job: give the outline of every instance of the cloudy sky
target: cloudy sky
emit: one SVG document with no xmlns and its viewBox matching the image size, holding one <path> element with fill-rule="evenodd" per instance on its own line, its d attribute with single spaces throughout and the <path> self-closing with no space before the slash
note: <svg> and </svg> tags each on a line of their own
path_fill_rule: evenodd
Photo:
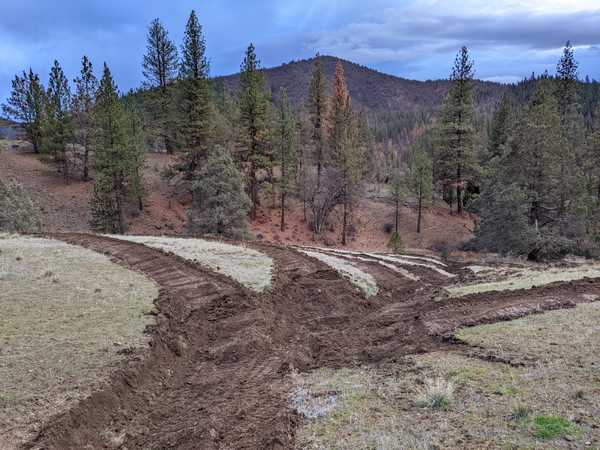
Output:
<svg viewBox="0 0 600 450">
<path fill-rule="evenodd" d="M 399 76 L 415 79 L 447 78 L 455 53 L 461 45 L 468 45 L 475 59 L 478 78 L 510 82 L 547 69 L 553 73 L 562 46 L 568 38 L 573 42 L 580 65 L 580 74 L 600 79 L 600 0 L 243 0 L 192 1 L 188 0 L 2 0 L 0 7 L 0 100 L 7 96 L 13 74 L 31 66 L 45 80 L 53 59 L 58 59 L 71 79 L 77 74 L 81 55 L 87 54 L 98 67 L 106 60 L 111 67 L 122 91 L 137 86 L 141 83 L 141 64 L 147 26 L 153 18 L 160 17 L 179 46 L 187 14 L 195 8 L 205 29 L 213 76 L 237 72 L 245 47 L 253 41 L 264 66 L 272 66 L 320 53 L 339 56 Z"/>
</svg>

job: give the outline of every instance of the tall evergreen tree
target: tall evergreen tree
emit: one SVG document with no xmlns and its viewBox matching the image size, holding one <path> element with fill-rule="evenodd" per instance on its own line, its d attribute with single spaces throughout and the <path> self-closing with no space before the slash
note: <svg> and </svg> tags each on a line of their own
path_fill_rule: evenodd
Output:
<svg viewBox="0 0 600 450">
<path fill-rule="evenodd" d="M 179 129 L 184 142 L 185 150 L 184 170 L 190 178 L 205 155 L 212 132 L 213 112 L 209 82 L 209 64 L 205 56 L 206 46 L 205 39 L 195 11 L 192 11 L 187 23 L 181 52 L 182 59 L 179 71 L 181 97 L 179 102 L 180 108 L 180 122 Z"/>
<path fill-rule="evenodd" d="M 538 230 L 553 223 L 559 214 L 560 207 L 559 203 L 562 180 L 561 175 L 560 162 L 563 145 L 558 108 L 552 89 L 552 83 L 550 79 L 540 81 L 533 98 L 519 121 L 507 160 L 505 165 L 510 171 L 505 178 L 516 181 L 527 197 L 529 223 Z"/>
<path fill-rule="evenodd" d="M 143 198 L 145 194 L 143 183 L 143 170 L 145 163 L 146 155 L 144 143 L 144 136 L 142 116 L 138 106 L 133 102 L 129 101 L 125 101 L 123 106 L 124 110 L 124 120 L 123 127 L 126 137 L 123 148 L 124 159 L 126 160 L 127 190 L 128 197 L 137 202 L 139 211 L 144 209 L 143 202 Z"/>
<path fill-rule="evenodd" d="M 70 111 L 71 101 L 71 94 L 68 81 L 58 61 L 55 60 L 49 76 L 48 88 L 46 96 L 46 102 L 44 128 L 44 148 L 46 152 L 52 154 L 66 182 L 69 183 L 71 161 L 67 149 L 67 145 L 72 136 L 72 127 Z"/>
<path fill-rule="evenodd" d="M 505 94 L 502 98 L 498 107 L 492 119 L 491 127 L 489 135 L 488 149 L 486 159 L 488 159 L 501 156 L 504 152 L 506 150 L 513 125 L 511 121 L 511 117 L 512 113 L 511 108 L 511 103 L 509 97 Z"/>
<path fill-rule="evenodd" d="M 244 60 L 241 66 L 240 91 L 239 93 L 240 119 L 243 134 L 242 139 L 246 148 L 241 155 L 243 163 L 247 165 L 248 177 L 248 189 L 252 204 L 251 213 L 251 219 L 256 220 L 259 201 L 258 182 L 257 176 L 259 170 L 268 167 L 270 161 L 265 142 L 267 127 L 267 110 L 269 101 L 265 86 L 264 76 L 260 68 L 260 63 L 257 58 L 254 45 L 250 44 L 246 52 Z"/>
<path fill-rule="evenodd" d="M 578 77 L 578 66 L 571 43 L 568 41 L 564 47 L 563 54 L 557 66 L 557 80 L 556 95 L 558 112 L 560 116 L 560 127 L 565 147 L 559 158 L 559 164 L 562 183 L 559 201 L 559 216 L 564 216 L 567 212 L 568 200 L 583 194 L 579 189 L 578 177 L 583 157 L 582 151 L 583 147 L 584 125 L 580 107 L 580 91 Z"/>
<path fill-rule="evenodd" d="M 463 212 L 463 194 L 465 186 L 473 172 L 475 167 L 473 142 L 475 131 L 473 120 L 474 111 L 473 104 L 473 62 L 470 58 L 467 47 L 462 47 L 456 58 L 451 77 L 451 86 L 443 106 L 440 130 L 440 146 L 437 163 L 441 168 L 439 175 L 448 183 L 455 188 L 458 214 Z"/>
<path fill-rule="evenodd" d="M 278 161 L 281 171 L 280 185 L 281 197 L 281 231 L 285 231 L 285 222 L 286 200 L 288 194 L 293 191 L 295 177 L 297 156 L 296 151 L 296 126 L 294 112 L 286 90 L 283 87 L 279 95 L 280 101 L 278 127 L 279 148 L 278 155 Z"/>
<path fill-rule="evenodd" d="M 412 148 L 410 156 L 409 165 L 408 185 L 410 190 L 417 198 L 418 217 L 417 220 L 417 233 L 421 234 L 422 226 L 422 212 L 424 204 L 430 200 L 432 195 L 433 177 L 432 164 L 431 160 L 422 146 L 418 145 Z"/>
<path fill-rule="evenodd" d="M 206 43 L 202 27 L 199 22 L 196 12 L 193 9 L 187 21 L 181 53 L 182 56 L 179 71 L 180 78 L 185 79 L 204 79 L 208 78 L 210 66 L 206 57 Z"/>
<path fill-rule="evenodd" d="M 329 134 L 329 144 L 330 154 L 329 163 L 336 171 L 341 180 L 342 191 L 341 196 L 341 201 L 343 208 L 342 245 L 346 245 L 349 214 L 355 196 L 355 192 L 362 175 L 363 154 L 360 139 L 360 126 L 352 111 L 350 97 L 342 63 L 338 62 L 336 68 L 331 101 L 329 123 L 330 127 Z"/>
<path fill-rule="evenodd" d="M 125 229 L 124 211 L 127 201 L 141 195 L 141 167 L 143 163 L 142 150 L 140 145 L 139 128 L 129 114 L 125 112 L 119 98 L 117 88 L 106 63 L 96 98 L 95 118 L 95 139 L 94 162 L 95 175 L 93 196 L 91 201 L 92 217 L 92 225 L 96 230 L 111 233 L 123 233 Z"/>
<path fill-rule="evenodd" d="M 85 182 L 89 180 L 90 155 L 92 148 L 94 119 L 93 115 L 94 111 L 96 93 L 98 89 L 98 81 L 93 72 L 93 65 L 85 55 L 82 59 L 81 75 L 74 80 L 76 89 L 72 105 L 73 116 L 74 136 L 76 143 L 80 145 L 83 149 L 82 162 L 82 177 Z"/>
<path fill-rule="evenodd" d="M 319 53 L 315 59 L 315 64 L 313 73 L 309 88 L 309 109 L 312 127 L 312 142 L 314 149 L 314 158 L 317 168 L 317 191 L 321 180 L 322 168 L 326 159 L 326 147 L 327 143 L 326 132 L 326 123 L 328 112 L 329 101 L 327 97 L 327 81 Z"/>
<path fill-rule="evenodd" d="M 16 75 L 12 83 L 12 91 L 7 103 L 3 105 L 3 111 L 9 116 L 15 119 L 23 124 L 28 138 L 31 142 L 35 153 L 39 153 L 42 147 L 43 121 L 45 102 L 45 92 L 38 75 L 33 72 L 31 67 L 28 72 L 23 72 L 22 76 Z"/>
<path fill-rule="evenodd" d="M 402 203 L 405 201 L 406 195 L 406 186 L 405 181 L 401 174 L 399 163 L 392 169 L 391 182 L 390 199 L 394 205 L 394 231 L 390 240 L 389 245 L 398 254 L 402 246 L 402 239 L 399 231 L 400 221 L 400 215 Z"/>
<path fill-rule="evenodd" d="M 175 44 L 170 40 L 169 35 L 159 19 L 154 19 L 149 27 L 147 38 L 146 53 L 143 58 L 143 73 L 148 87 L 155 89 L 150 97 L 154 100 L 155 120 L 159 135 L 163 138 L 168 153 L 173 153 L 174 147 L 172 131 L 176 128 L 173 122 L 171 93 L 169 86 L 176 76 L 178 67 L 178 53 Z"/>
<path fill-rule="evenodd" d="M 597 205 L 600 207 L 600 110 L 597 114 L 597 119 L 591 134 L 588 139 L 587 150 L 587 154 L 585 159 L 586 163 L 587 172 L 589 180 L 589 191 L 590 195 L 595 197 Z"/>
</svg>

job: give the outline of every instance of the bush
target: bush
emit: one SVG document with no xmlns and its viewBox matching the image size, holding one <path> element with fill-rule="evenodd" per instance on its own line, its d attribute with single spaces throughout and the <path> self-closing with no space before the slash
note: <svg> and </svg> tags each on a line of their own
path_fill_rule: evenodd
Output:
<svg viewBox="0 0 600 450">
<path fill-rule="evenodd" d="M 573 425 L 570 421 L 561 417 L 549 416 L 539 416 L 534 419 L 534 436 L 541 439 L 551 439 L 563 436 L 569 432 Z"/>
<path fill-rule="evenodd" d="M 425 381 L 425 386 L 417 400 L 417 404 L 422 407 L 426 407 L 434 409 L 447 410 L 453 402 L 454 394 L 454 387 L 452 383 L 441 378 L 433 379 L 429 379 Z"/>
<path fill-rule="evenodd" d="M 507 186 L 491 186 L 484 191 L 479 202 L 480 216 L 480 222 L 475 233 L 475 238 L 466 245 L 464 249 L 480 251 L 484 250 L 504 254 L 528 255 L 535 246 L 536 234 L 534 229 L 528 223 L 527 201 L 524 192 L 515 184 Z"/>
<path fill-rule="evenodd" d="M 528 258 L 533 261 L 547 261 L 560 259 L 570 254 L 575 254 L 576 246 L 573 241 L 565 237 L 560 236 L 551 232 L 551 234 L 539 235 L 534 244 L 533 248 L 530 252 Z"/>
<path fill-rule="evenodd" d="M 0 231 L 12 233 L 32 233 L 39 232 L 41 228 L 41 223 L 39 211 L 28 194 L 22 186 L 14 181 L 6 183 L 0 181 Z"/>
<path fill-rule="evenodd" d="M 399 233 L 394 232 L 391 237 L 388 243 L 388 248 L 394 253 L 399 254 L 403 253 L 404 249 L 404 245 L 403 244 L 402 239 Z"/>
<path fill-rule="evenodd" d="M 242 176 L 228 151 L 221 147 L 217 147 L 210 152 L 207 160 L 195 176 L 192 188 L 192 206 L 188 213 L 189 219 L 188 229 L 192 235 L 202 235 L 206 234 L 219 235 L 238 239 L 246 237 L 248 232 L 247 216 L 251 203 L 245 191 Z"/>
<path fill-rule="evenodd" d="M 383 226 L 383 230 L 386 234 L 390 234 L 394 231 L 395 227 L 395 225 L 391 223 L 385 223 Z"/>
</svg>

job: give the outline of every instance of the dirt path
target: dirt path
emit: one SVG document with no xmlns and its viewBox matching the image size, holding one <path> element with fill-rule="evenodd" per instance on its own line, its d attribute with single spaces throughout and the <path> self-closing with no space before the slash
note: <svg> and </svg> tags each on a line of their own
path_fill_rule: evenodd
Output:
<svg viewBox="0 0 600 450">
<path fill-rule="evenodd" d="M 524 292 L 466 297 L 459 300 L 439 300 L 439 286 L 425 285 L 420 287 L 390 271 L 380 270 L 373 273 L 382 285 L 381 294 L 367 300 L 347 281 L 321 262 L 284 247 L 255 244 L 256 248 L 270 255 L 275 261 L 274 289 L 264 294 L 254 294 L 227 278 L 176 257 L 133 243 L 96 236 L 68 234 L 54 237 L 107 254 L 126 267 L 142 272 L 160 284 L 161 293 L 157 303 L 157 321 L 152 330 L 152 344 L 144 359 L 132 361 L 114 376 L 110 384 L 69 412 L 51 419 L 33 444 L 33 448 L 56 449 L 114 448 L 141 449 L 285 449 L 293 447 L 296 417 L 289 408 L 283 379 L 292 369 L 303 370 L 326 366 L 335 367 L 393 359 L 403 355 L 447 348 L 455 344 L 444 339 L 448 332 L 463 324 L 502 320 L 512 315 L 570 306 L 576 301 L 590 301 L 588 294 L 600 293 L 600 282 L 581 282 Z"/>
</svg>

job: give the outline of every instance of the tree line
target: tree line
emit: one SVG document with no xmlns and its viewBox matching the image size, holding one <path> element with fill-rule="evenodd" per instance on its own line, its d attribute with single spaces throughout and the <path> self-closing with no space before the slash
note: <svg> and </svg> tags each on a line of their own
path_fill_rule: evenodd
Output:
<svg viewBox="0 0 600 450">
<path fill-rule="evenodd" d="M 439 111 L 375 117 L 353 107 L 342 64 L 338 62 L 331 84 L 317 54 L 305 104 L 294 107 L 283 89 L 274 100 L 266 82 L 255 47 L 250 43 L 241 62 L 239 87 L 234 93 L 225 88 L 222 80 L 211 79 L 205 36 L 195 11 L 190 12 L 181 46 L 177 47 L 158 18 L 148 28 L 146 52 L 142 59 L 143 87 L 121 97 L 106 63 L 100 82 L 95 78 L 91 62 L 84 56 L 73 94 L 58 61 L 52 66 L 47 89 L 32 70 L 14 77 L 12 93 L 3 111 L 22 122 L 35 151 L 51 157 L 67 183 L 72 178 L 93 179 L 92 225 L 100 231 L 124 233 L 128 208 L 143 208 L 143 165 L 147 150 L 161 150 L 173 155 L 175 163 L 164 175 L 192 194 L 187 224 L 190 233 L 242 237 L 248 234 L 248 221 L 257 219 L 262 204 L 270 200 L 280 209 L 281 231 L 285 229 L 290 198 L 302 204 L 305 221 L 317 238 L 330 227 L 332 212 L 340 211 L 340 239 L 343 245 L 357 231 L 354 223 L 356 206 L 364 193 L 365 181 L 385 182 L 395 213 L 389 246 L 401 250 L 400 213 L 408 195 L 414 198 L 417 211 L 416 232 L 423 231 L 423 209 L 438 195 L 460 216 L 466 210 L 478 215 L 472 248 L 515 253 L 541 258 L 570 252 L 589 253 L 600 243 L 598 220 L 600 200 L 600 113 L 597 109 L 596 83 L 580 83 L 572 45 L 567 42 L 555 76 L 544 74 L 507 88 L 492 117 L 476 108 L 475 67 L 466 46 L 458 52 L 450 77 L 450 87 Z M 408 152 L 389 137 L 400 129 Z M 387 147 L 381 153 L 382 139 L 387 139 Z"/>
<path fill-rule="evenodd" d="M 506 92 L 487 127 L 477 127 L 473 106 L 473 86 L 474 66 L 465 47 L 459 53 L 451 76 L 452 86 L 443 106 L 438 123 L 432 129 L 434 145 L 430 146 L 436 186 L 450 205 L 455 205 L 459 215 L 464 207 L 478 214 L 474 238 L 466 248 L 524 255 L 536 260 L 557 258 L 568 254 L 597 255 L 600 242 L 598 223 L 600 209 L 600 124 L 598 111 L 590 113 L 589 98 L 585 95 L 589 80 L 582 84 L 579 79 L 578 66 L 571 43 L 567 41 L 553 77 L 546 73 L 527 81 L 530 92 L 525 101 L 519 97 L 524 84 Z"/>
</svg>

